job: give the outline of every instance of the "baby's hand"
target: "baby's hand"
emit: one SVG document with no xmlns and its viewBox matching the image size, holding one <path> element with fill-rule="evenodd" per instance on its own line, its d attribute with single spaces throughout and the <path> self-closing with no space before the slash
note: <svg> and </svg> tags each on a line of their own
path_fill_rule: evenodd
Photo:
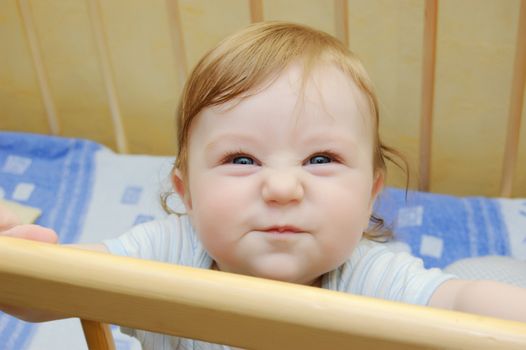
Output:
<svg viewBox="0 0 526 350">
<path fill-rule="evenodd" d="M 37 225 L 29 224 L 24 225 L 20 225 L 12 227 L 6 230 L 2 230 L 0 227 L 0 236 L 7 236 L 25 239 L 43 242 L 46 243 L 57 243 L 58 239 L 57 235 L 54 230 Z"/>
<path fill-rule="evenodd" d="M 0 236 L 7 236 L 49 243 L 57 243 L 57 235 L 53 230 L 36 225 L 22 225 L 19 217 L 11 209 L 4 205 L 0 204 Z"/>
</svg>

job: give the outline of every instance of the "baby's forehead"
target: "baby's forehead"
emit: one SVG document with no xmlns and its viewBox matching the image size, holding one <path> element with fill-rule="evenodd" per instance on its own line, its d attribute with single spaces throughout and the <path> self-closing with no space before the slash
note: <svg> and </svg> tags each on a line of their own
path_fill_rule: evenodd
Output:
<svg viewBox="0 0 526 350">
<path fill-rule="evenodd" d="M 367 92 L 359 86 L 350 73 L 346 72 L 341 68 L 334 64 L 322 64 L 315 67 L 300 78 L 299 83 L 304 85 L 305 89 L 304 93 L 305 97 L 318 97 L 320 101 L 329 106 L 334 106 L 341 105 L 341 99 L 351 103 L 342 105 L 349 108 L 356 107 L 364 117 L 370 117 L 372 112 Z"/>
<path fill-rule="evenodd" d="M 210 121 L 215 120 L 213 124 L 205 122 L 206 126 L 200 131 L 207 133 L 224 132 L 225 128 L 236 129 L 250 128 L 263 118 L 269 120 L 263 127 L 271 129 L 278 126 L 295 125 L 299 127 L 298 132 L 308 126 L 326 130 L 333 125 L 345 125 L 345 129 L 355 135 L 360 139 L 364 138 L 368 139 L 374 124 L 371 111 L 365 93 L 361 91 L 352 78 L 336 66 L 327 65 L 314 68 L 307 72 L 303 70 L 301 66 L 292 66 L 285 70 L 280 75 L 260 86 L 251 90 L 243 96 L 219 105 L 207 108 L 202 112 L 200 118 Z M 277 121 L 273 116 L 277 114 L 289 121 L 284 124 Z M 234 124 L 226 121 L 235 120 Z M 204 124 L 198 120 L 197 124 Z M 291 131 L 296 130 L 292 126 Z"/>
<path fill-rule="evenodd" d="M 330 117 L 332 108 L 347 108 L 352 112 L 357 112 L 365 122 L 369 123 L 373 116 L 372 107 L 366 91 L 357 84 L 351 75 L 334 63 L 318 63 L 309 68 L 299 63 L 293 63 L 279 73 L 271 75 L 261 83 L 250 88 L 244 93 L 221 104 L 206 107 L 219 114 L 227 113 L 241 104 L 246 100 L 257 95 L 268 95 L 277 94 L 288 86 L 295 95 L 298 116 L 302 115 L 302 108 L 322 107 Z"/>
</svg>

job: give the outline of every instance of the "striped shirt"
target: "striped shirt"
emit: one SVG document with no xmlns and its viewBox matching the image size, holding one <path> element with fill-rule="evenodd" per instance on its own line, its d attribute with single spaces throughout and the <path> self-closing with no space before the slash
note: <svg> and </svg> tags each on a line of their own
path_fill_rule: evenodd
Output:
<svg viewBox="0 0 526 350">
<path fill-rule="evenodd" d="M 434 292 L 440 284 L 454 277 L 437 269 L 425 269 L 422 260 L 405 253 L 393 253 L 385 245 L 362 239 L 353 252 L 352 256 L 338 268 L 325 274 L 322 279 L 322 287 L 331 290 L 413 304 L 426 305 Z M 186 266 L 208 269 L 212 268 L 213 260 L 207 253 L 198 238 L 188 217 L 172 215 L 163 220 L 149 222 L 135 227 L 118 238 L 103 241 L 112 254 L 139 258 Z M 230 347 L 221 345 L 122 327 L 123 332 L 137 338 L 145 350 L 202 350 L 230 349 Z"/>
</svg>

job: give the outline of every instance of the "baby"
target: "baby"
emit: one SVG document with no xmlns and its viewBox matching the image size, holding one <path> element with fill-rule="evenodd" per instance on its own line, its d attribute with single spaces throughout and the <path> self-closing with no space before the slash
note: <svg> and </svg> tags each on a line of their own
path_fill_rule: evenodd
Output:
<svg viewBox="0 0 526 350">
<path fill-rule="evenodd" d="M 386 232 L 371 224 L 380 221 L 372 213 L 374 201 L 383 187 L 386 171 L 385 162 L 394 152 L 381 142 L 378 130 L 379 119 L 377 100 L 366 72 L 355 56 L 331 35 L 303 26 L 279 22 L 257 23 L 226 39 L 201 59 L 188 79 L 177 112 L 178 136 L 178 152 L 172 176 L 175 192 L 182 198 L 186 208 L 186 214 L 171 215 L 164 220 L 139 225 L 120 237 L 99 244 L 81 247 L 110 253 L 284 281 L 403 302 L 483 314 L 526 322 L 526 290 L 494 282 L 460 280 L 437 269 L 425 270 L 420 260 L 403 253 L 395 254 L 378 242 Z M 220 346 L 141 331 L 124 330 L 140 340 L 146 349 L 176 349 Z M 54 241 L 53 233 L 38 227 L 17 226 L 4 233 L 39 240 Z M 31 320 L 43 320 L 45 315 L 32 315 L 30 310 L 10 310 L 12 314 Z"/>
</svg>

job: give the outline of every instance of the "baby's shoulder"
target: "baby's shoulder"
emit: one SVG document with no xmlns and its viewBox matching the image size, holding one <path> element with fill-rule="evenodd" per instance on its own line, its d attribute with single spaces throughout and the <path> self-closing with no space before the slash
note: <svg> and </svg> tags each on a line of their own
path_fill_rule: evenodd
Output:
<svg viewBox="0 0 526 350">
<path fill-rule="evenodd" d="M 133 234 L 158 235 L 168 234 L 173 235 L 174 233 L 183 235 L 188 234 L 193 234 L 194 231 L 189 218 L 187 215 L 180 215 L 172 214 L 163 218 L 150 221 L 142 223 L 133 227 L 129 232 Z"/>
<path fill-rule="evenodd" d="M 402 251 L 392 248 L 389 244 L 385 243 L 372 241 L 364 238 L 359 243 L 346 263 L 356 269 L 357 266 L 368 266 L 369 269 L 373 267 L 379 269 L 388 268 L 392 269 L 398 266 L 406 266 L 409 264 L 415 264 L 423 267 L 423 261 L 419 258 L 412 255 L 406 251 Z"/>
<path fill-rule="evenodd" d="M 384 243 L 377 242 L 364 238 L 358 243 L 358 244 L 354 250 L 349 260 L 358 259 L 362 259 L 370 255 L 394 254 L 394 252 Z"/>
<path fill-rule="evenodd" d="M 394 250 L 387 244 L 371 241 L 364 239 L 358 245 L 350 258 L 338 269 L 330 273 L 327 286 L 331 289 L 358 295 L 363 295 L 391 300 L 424 305 L 438 285 L 451 277 L 437 269 L 425 269 L 422 259 L 411 255 L 407 252 Z"/>
<path fill-rule="evenodd" d="M 196 237 L 189 219 L 186 215 L 169 215 L 167 217 L 142 223 L 133 227 L 126 232 L 115 238 L 106 240 L 103 242 L 111 253 L 117 255 L 122 255 L 159 261 L 180 263 L 180 256 L 185 255 L 180 252 L 186 248 L 191 248 L 195 251 L 197 237 Z"/>
</svg>

